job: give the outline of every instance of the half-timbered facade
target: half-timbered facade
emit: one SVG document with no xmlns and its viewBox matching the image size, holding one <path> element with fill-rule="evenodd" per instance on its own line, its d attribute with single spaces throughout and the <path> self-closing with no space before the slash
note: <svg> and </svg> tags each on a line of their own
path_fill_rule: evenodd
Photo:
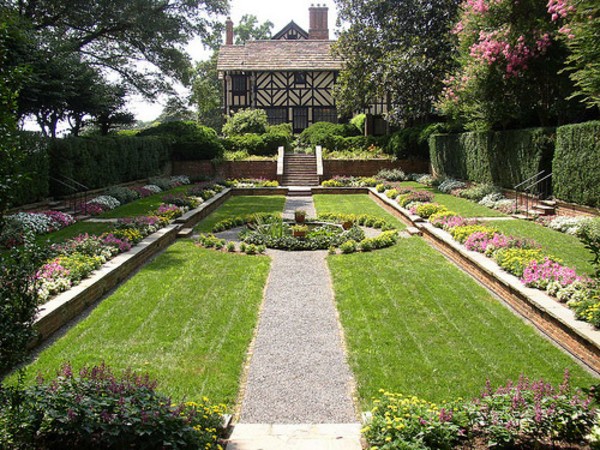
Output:
<svg viewBox="0 0 600 450">
<path fill-rule="evenodd" d="M 248 42 L 243 45 L 233 45 L 233 23 L 228 19 L 226 30 L 226 45 L 221 47 L 217 67 L 224 84 L 224 92 L 223 105 L 225 114 L 231 114 L 242 108 L 256 108 L 266 110 L 270 124 L 291 123 L 295 132 L 299 132 L 313 123 L 321 121 L 337 122 L 338 117 L 334 99 L 332 94 L 334 85 L 342 63 L 331 54 L 331 44 L 327 22 L 327 8 L 318 6 L 309 8 L 310 18 L 310 27 L 308 33 L 292 21 L 270 40 Z"/>
</svg>

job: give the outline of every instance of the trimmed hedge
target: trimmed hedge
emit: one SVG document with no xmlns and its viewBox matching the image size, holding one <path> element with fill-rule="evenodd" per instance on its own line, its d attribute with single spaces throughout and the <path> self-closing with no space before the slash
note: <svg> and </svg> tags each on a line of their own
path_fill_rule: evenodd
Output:
<svg viewBox="0 0 600 450">
<path fill-rule="evenodd" d="M 283 129 L 278 129 L 274 127 L 276 129 L 270 130 L 263 134 L 248 133 L 241 135 L 232 136 L 220 140 L 226 150 L 235 151 L 245 151 L 251 155 L 268 156 L 277 154 L 278 148 L 282 145 L 285 149 L 289 149 L 293 138 L 291 131 L 288 133 Z"/>
<path fill-rule="evenodd" d="M 178 160 L 209 160 L 222 155 L 224 149 L 214 129 L 204 126 L 199 125 L 195 122 L 191 121 L 174 121 L 172 122 L 166 122 L 144 130 L 138 133 L 136 137 L 142 137 L 155 136 L 166 140 L 170 147 L 171 158 Z"/>
<path fill-rule="evenodd" d="M 553 163 L 553 187 L 555 196 L 562 200 L 596 207 L 600 207 L 600 121 L 593 121 L 580 124 L 562 126 L 557 129 L 556 151 Z"/>
<path fill-rule="evenodd" d="M 23 175 L 21 181 L 16 189 L 11 193 L 12 197 L 12 204 L 17 206 L 36 202 L 44 199 L 49 196 L 49 176 L 48 140 L 42 137 L 39 133 L 23 132 L 19 134 L 19 142 L 24 154 L 24 158 L 18 168 L 18 173 Z"/>
<path fill-rule="evenodd" d="M 533 128 L 529 129 L 496 132 L 474 132 L 458 134 L 434 134 L 429 139 L 429 146 L 431 163 L 436 173 L 450 177 L 484 183 L 491 183 L 508 188 L 511 188 L 542 170 L 551 171 L 552 158 L 554 150 L 554 129 L 546 128 Z"/>
<path fill-rule="evenodd" d="M 169 144 L 163 139 L 152 137 L 143 138 L 139 137 L 100 137 L 86 138 L 72 137 L 64 139 L 55 139 L 49 142 L 50 166 L 50 173 L 52 177 L 59 179 L 70 178 L 75 180 L 91 189 L 99 188 L 160 174 L 164 165 L 169 159 Z M 71 194 L 70 190 L 56 181 L 50 179 L 50 191 L 52 195 L 62 195 Z"/>
</svg>

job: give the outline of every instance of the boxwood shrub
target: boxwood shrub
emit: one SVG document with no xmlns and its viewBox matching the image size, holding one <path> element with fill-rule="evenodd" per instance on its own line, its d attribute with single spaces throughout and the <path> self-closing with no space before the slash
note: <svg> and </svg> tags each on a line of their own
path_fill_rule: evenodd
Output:
<svg viewBox="0 0 600 450">
<path fill-rule="evenodd" d="M 600 207 L 600 120 L 585 123 L 565 126 L 557 128 L 556 153 L 553 162 L 553 186 L 555 197 L 567 201 L 596 207 Z"/>
</svg>

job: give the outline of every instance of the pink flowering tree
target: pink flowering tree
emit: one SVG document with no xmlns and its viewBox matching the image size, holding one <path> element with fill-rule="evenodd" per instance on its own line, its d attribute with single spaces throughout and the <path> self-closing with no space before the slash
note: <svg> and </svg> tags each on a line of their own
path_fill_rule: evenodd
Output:
<svg viewBox="0 0 600 450">
<path fill-rule="evenodd" d="M 460 18 L 453 30 L 458 42 L 458 69 L 446 78 L 445 87 L 438 105 L 449 118 L 469 129 L 486 129 L 533 125 L 553 125 L 578 112 L 577 102 L 565 100 L 572 92 L 572 85 L 566 74 L 559 74 L 568 53 L 561 38 L 560 24 L 552 17 L 566 15 L 570 6 L 561 4 L 552 5 L 536 0 L 466 0 L 462 3 Z M 553 2 L 561 2 L 566 0 L 549 0 Z"/>
</svg>

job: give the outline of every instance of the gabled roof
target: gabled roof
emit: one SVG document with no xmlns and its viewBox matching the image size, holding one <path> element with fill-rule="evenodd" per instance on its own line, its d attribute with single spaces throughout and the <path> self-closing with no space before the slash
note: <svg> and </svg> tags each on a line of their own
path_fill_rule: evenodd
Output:
<svg viewBox="0 0 600 450">
<path fill-rule="evenodd" d="M 296 39 L 308 39 L 308 33 L 293 21 L 292 21 L 271 38 L 275 40 L 288 39 L 287 37 L 290 33 L 299 37 Z"/>
<path fill-rule="evenodd" d="M 336 41 L 314 40 L 303 40 L 278 40 L 250 41 L 243 45 L 228 45 L 222 46 L 219 52 L 217 67 L 218 71 L 246 70 L 250 71 L 307 70 L 341 70 L 341 61 L 331 54 L 331 44 Z"/>
</svg>

